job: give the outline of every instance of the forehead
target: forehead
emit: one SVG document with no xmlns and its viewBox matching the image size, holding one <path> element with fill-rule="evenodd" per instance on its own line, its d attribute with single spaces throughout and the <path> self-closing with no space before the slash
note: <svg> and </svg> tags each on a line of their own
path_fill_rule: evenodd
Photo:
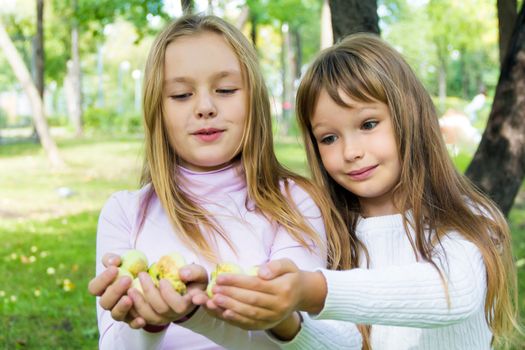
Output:
<svg viewBox="0 0 525 350">
<path fill-rule="evenodd" d="M 165 54 L 165 77 L 167 80 L 180 77 L 198 77 L 216 74 L 220 71 L 241 74 L 241 68 L 239 60 L 233 49 L 223 36 L 217 33 L 207 31 L 201 33 L 183 36 L 176 39 L 167 46 Z"/>
</svg>

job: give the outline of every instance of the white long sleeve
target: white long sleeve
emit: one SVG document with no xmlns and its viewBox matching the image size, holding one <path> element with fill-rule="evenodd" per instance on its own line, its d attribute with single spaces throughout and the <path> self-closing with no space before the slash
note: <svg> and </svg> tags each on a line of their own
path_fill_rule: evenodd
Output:
<svg viewBox="0 0 525 350">
<path fill-rule="evenodd" d="M 336 349 L 355 350 L 362 350 L 362 340 L 361 335 L 355 324 L 350 322 L 335 321 L 329 320 L 312 320 L 306 313 L 302 313 L 303 321 L 301 325 L 301 329 L 297 335 L 290 341 L 280 341 L 273 337 L 270 338 L 282 349 L 287 350 L 332 350 Z"/>
<path fill-rule="evenodd" d="M 359 349 L 361 338 L 354 323 L 371 324 L 371 345 L 374 350 L 440 350 L 444 349 L 469 350 L 490 350 L 492 335 L 485 318 L 484 307 L 486 291 L 486 274 L 483 259 L 477 247 L 453 231 L 442 241 L 442 245 L 435 250 L 433 260 L 442 272 L 443 280 L 434 266 L 417 259 L 404 228 L 401 214 L 363 219 L 358 222 L 356 234 L 367 248 L 371 258 L 368 268 L 362 254 L 360 262 L 362 267 L 345 271 L 320 270 L 325 276 L 328 292 L 323 310 L 317 315 L 310 315 L 312 320 L 306 318 L 300 331 L 291 342 L 276 342 L 283 349 L 348 349 L 349 339 L 354 333 L 354 346 Z M 338 345 L 337 339 L 346 339 L 346 346 Z M 445 293 L 444 281 L 449 289 Z"/>
<path fill-rule="evenodd" d="M 358 323 L 372 324 L 372 348 L 377 349 L 477 349 L 490 349 L 491 333 L 484 316 L 484 305 L 486 290 L 485 267 L 480 253 L 475 245 L 453 232 L 443 239 L 441 248 L 437 248 L 434 260 L 443 273 L 448 289 L 449 306 L 443 282 L 437 271 L 430 263 L 418 262 L 403 227 L 400 215 L 363 219 L 358 225 L 358 234 L 368 248 L 371 258 L 370 269 L 361 268 L 344 271 L 321 270 L 327 280 L 328 292 L 323 311 L 312 317 L 318 320 L 327 319 L 348 321 Z"/>
</svg>

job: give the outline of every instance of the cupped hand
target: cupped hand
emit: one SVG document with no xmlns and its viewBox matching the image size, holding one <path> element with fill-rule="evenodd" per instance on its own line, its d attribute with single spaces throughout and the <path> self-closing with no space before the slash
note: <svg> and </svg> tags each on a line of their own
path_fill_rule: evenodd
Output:
<svg viewBox="0 0 525 350">
<path fill-rule="evenodd" d="M 202 292 L 206 289 L 208 279 L 206 270 L 202 266 L 194 264 L 183 266 L 179 271 L 179 275 L 181 279 L 187 286 L 187 292 L 183 295 L 178 294 L 168 280 L 163 279 L 159 281 L 159 287 L 157 288 L 149 275 L 143 272 L 139 274 L 139 279 L 143 290 L 143 294 L 135 288 L 131 288 L 128 292 L 129 297 L 132 299 L 134 307 L 138 315 L 144 319 L 147 324 L 152 325 L 164 325 L 182 318 L 195 309 L 198 305 L 193 304 L 192 299 L 195 294 Z"/>
<path fill-rule="evenodd" d="M 213 289 L 214 295 L 210 303 L 224 310 L 220 317 L 232 324 L 244 329 L 258 330 L 272 328 L 289 318 L 293 311 L 297 309 L 301 301 L 300 287 L 302 278 L 302 273 L 290 259 L 282 259 L 270 262 L 260 267 L 257 276 L 249 276 L 237 274 L 222 274 L 217 277 L 217 284 Z"/>
<path fill-rule="evenodd" d="M 133 301 L 127 296 L 127 292 L 132 283 L 131 278 L 124 276 L 115 281 L 118 275 L 118 267 L 121 263 L 120 256 L 110 253 L 104 255 L 102 262 L 106 269 L 100 274 L 92 279 L 88 285 L 88 290 L 90 294 L 100 297 L 99 302 L 100 306 L 105 310 L 110 311 L 113 318 L 118 321 L 123 321 L 129 324 L 131 327 L 136 329 L 141 328 L 145 325 L 145 321 L 133 310 Z"/>
</svg>

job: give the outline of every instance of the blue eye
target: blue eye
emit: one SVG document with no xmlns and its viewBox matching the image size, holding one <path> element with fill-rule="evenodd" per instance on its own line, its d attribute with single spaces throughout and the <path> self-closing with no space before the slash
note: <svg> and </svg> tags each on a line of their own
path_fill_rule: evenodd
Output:
<svg viewBox="0 0 525 350">
<path fill-rule="evenodd" d="M 362 129 L 366 130 L 370 130 L 374 128 L 378 125 L 379 122 L 377 121 L 367 121 L 362 124 Z"/>
<path fill-rule="evenodd" d="M 334 135 L 329 135 L 320 139 L 319 142 L 320 143 L 325 145 L 329 145 L 333 143 L 337 140 L 337 137 Z"/>
</svg>

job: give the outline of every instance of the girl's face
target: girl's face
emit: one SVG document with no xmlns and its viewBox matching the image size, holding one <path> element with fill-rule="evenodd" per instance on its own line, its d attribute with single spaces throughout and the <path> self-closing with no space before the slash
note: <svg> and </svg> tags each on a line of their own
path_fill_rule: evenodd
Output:
<svg viewBox="0 0 525 350">
<path fill-rule="evenodd" d="M 399 181 L 401 168 L 393 127 L 389 110 L 386 104 L 380 102 L 366 103 L 356 101 L 341 91 L 341 98 L 349 107 L 340 106 L 331 98 L 324 88 L 320 94 L 311 122 L 313 131 L 324 167 L 331 177 L 339 184 L 357 196 L 364 216 L 376 216 L 392 214 L 397 212 L 393 204 L 392 191 L 394 187 Z"/>
<path fill-rule="evenodd" d="M 164 119 L 171 147 L 179 157 L 182 166 L 195 171 L 210 171 L 226 166 L 240 151 L 240 146 L 247 117 L 247 92 L 238 58 L 227 42 L 220 34 L 205 32 L 178 38 L 167 46 L 165 56 L 163 108 L 165 114 Z"/>
</svg>

